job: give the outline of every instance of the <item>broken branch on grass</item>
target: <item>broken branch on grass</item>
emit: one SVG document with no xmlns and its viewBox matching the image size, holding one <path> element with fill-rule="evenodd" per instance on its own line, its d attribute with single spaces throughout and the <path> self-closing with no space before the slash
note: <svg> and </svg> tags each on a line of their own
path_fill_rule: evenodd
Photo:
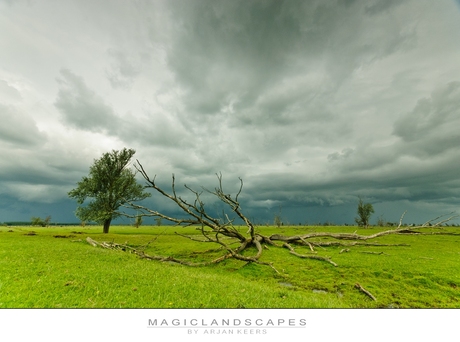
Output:
<svg viewBox="0 0 460 342">
<path fill-rule="evenodd" d="M 314 241 L 316 242 L 311 242 L 312 245 L 320 247 L 339 246 L 349 247 L 354 246 L 376 246 L 380 247 L 385 246 L 385 247 L 392 246 L 411 246 L 408 244 L 389 244 L 373 243 L 369 243 L 357 242 L 357 241 L 349 243 L 337 241 L 319 242 Z"/>
<path fill-rule="evenodd" d="M 359 251 L 359 253 L 371 254 L 380 255 L 390 255 L 388 254 L 383 252 L 379 252 L 365 251 Z"/>
<path fill-rule="evenodd" d="M 337 264 L 330 259 L 329 258 L 316 255 L 298 254 L 300 253 L 295 252 L 294 248 L 290 245 L 288 243 L 284 243 L 283 246 L 284 247 L 290 250 L 290 253 L 298 257 L 303 258 L 315 259 L 316 260 L 325 261 L 331 264 L 336 267 L 338 266 Z"/>
<path fill-rule="evenodd" d="M 320 232 L 315 232 L 302 235 L 286 236 L 278 234 L 274 234 L 269 237 L 270 240 L 275 241 L 293 242 L 311 239 L 314 238 L 330 238 L 338 240 L 344 240 L 365 241 L 389 235 L 395 235 L 408 232 L 416 232 L 421 229 L 426 228 L 438 228 L 444 223 L 450 221 L 459 216 L 450 214 L 451 216 L 447 217 L 447 218 L 434 223 L 433 222 L 447 215 L 440 216 L 421 225 L 417 226 L 408 227 L 404 227 L 404 229 L 400 229 L 400 227 L 393 229 L 382 231 L 369 235 L 361 235 L 356 233 L 342 233 Z"/>
<path fill-rule="evenodd" d="M 99 242 L 87 236 L 86 241 L 94 247 L 101 247 L 107 249 L 124 251 L 128 251 L 133 253 L 137 255 L 141 258 L 160 261 L 171 262 L 189 266 L 203 266 L 217 263 L 222 261 L 232 256 L 228 254 L 208 262 L 195 263 L 183 260 L 178 259 L 170 256 L 153 256 L 146 253 L 142 250 L 139 250 L 125 244 L 120 244 L 112 242 Z"/>
<path fill-rule="evenodd" d="M 355 289 L 356 288 L 360 291 L 365 294 L 372 299 L 372 300 L 377 301 L 377 299 L 372 294 L 358 283 L 356 283 L 355 285 Z"/>
<path fill-rule="evenodd" d="M 168 256 L 149 255 L 142 250 L 139 250 L 125 244 L 120 244 L 112 242 L 99 242 L 87 236 L 86 241 L 94 247 L 101 247 L 107 249 L 116 250 L 133 253 L 140 257 L 140 258 L 165 262 L 170 262 L 188 266 L 206 266 L 219 263 L 229 258 L 234 258 L 250 263 L 254 263 L 271 267 L 276 273 L 280 274 L 280 272 L 274 267 L 272 263 L 258 261 L 256 257 L 246 257 L 239 254 L 230 249 L 229 248 L 229 253 L 210 261 L 206 262 L 192 262 Z"/>
</svg>

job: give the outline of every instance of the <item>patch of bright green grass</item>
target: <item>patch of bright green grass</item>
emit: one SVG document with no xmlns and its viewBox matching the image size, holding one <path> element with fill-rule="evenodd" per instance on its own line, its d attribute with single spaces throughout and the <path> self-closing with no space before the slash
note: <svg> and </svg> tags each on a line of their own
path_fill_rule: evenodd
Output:
<svg viewBox="0 0 460 342">
<path fill-rule="evenodd" d="M 93 247 L 84 240 L 88 236 L 98 241 L 111 241 L 128 244 L 137 248 L 144 248 L 147 254 L 168 256 L 192 260 L 209 260 L 223 254 L 216 245 L 196 242 L 176 235 L 176 231 L 189 235 L 200 234 L 195 228 L 162 227 L 143 227 L 139 228 L 112 226 L 110 234 L 101 234 L 101 227 L 64 227 L 58 228 L 0 227 L 0 308 L 367 308 L 390 307 L 407 308 L 460 307 L 460 235 L 395 235 L 382 237 L 372 242 L 387 243 L 404 243 L 410 246 L 351 247 L 349 252 L 341 252 L 343 247 L 316 248 L 317 254 L 332 258 L 339 266 L 335 267 L 325 262 L 299 258 L 290 254 L 286 249 L 269 246 L 262 256 L 262 261 L 273 262 L 280 275 L 269 267 L 232 260 L 205 267 L 190 267 L 141 259 L 133 254 Z M 288 235 L 317 231 L 354 232 L 357 227 L 259 227 L 263 234 L 281 233 Z M 354 287 L 357 282 L 376 297 L 377 301 L 372 300 Z M 295 247 L 298 253 L 311 253 L 308 247 Z M 377 228 L 357 231 L 363 234 L 375 233 Z M 457 232 L 456 228 L 449 228 L 444 231 Z M 32 230 L 37 234 L 29 235 Z"/>
</svg>

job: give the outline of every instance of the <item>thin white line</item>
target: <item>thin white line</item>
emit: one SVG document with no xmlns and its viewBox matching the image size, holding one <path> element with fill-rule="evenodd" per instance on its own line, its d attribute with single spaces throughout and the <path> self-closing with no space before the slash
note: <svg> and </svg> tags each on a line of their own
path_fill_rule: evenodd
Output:
<svg viewBox="0 0 460 342">
<path fill-rule="evenodd" d="M 307 327 L 305 326 L 300 327 L 296 326 L 280 326 L 276 327 L 270 326 L 220 326 L 204 326 L 206 327 L 200 326 L 149 326 L 146 328 L 152 328 L 173 329 L 252 329 L 257 328 L 262 329 L 260 328 L 267 329 L 273 329 L 284 328 L 289 329 L 298 328 L 302 329 Z"/>
</svg>

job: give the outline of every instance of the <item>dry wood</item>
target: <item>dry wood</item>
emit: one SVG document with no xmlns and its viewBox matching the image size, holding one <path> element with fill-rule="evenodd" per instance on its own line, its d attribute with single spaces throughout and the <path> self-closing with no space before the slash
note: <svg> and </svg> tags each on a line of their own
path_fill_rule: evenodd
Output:
<svg viewBox="0 0 460 342">
<path fill-rule="evenodd" d="M 360 242 L 354 241 L 356 242 L 350 242 L 332 241 L 322 242 L 312 241 L 311 244 L 315 246 L 327 247 L 332 246 L 344 246 L 348 247 L 355 246 L 375 246 L 379 247 L 384 246 L 411 246 L 408 244 L 386 244 L 376 243 Z"/>
<path fill-rule="evenodd" d="M 86 240 L 88 243 L 95 247 L 99 246 L 100 245 L 99 242 L 96 241 L 89 237 L 87 237 Z"/>
<path fill-rule="evenodd" d="M 220 257 L 210 261 L 206 262 L 192 262 L 168 256 L 149 255 L 142 250 L 136 249 L 132 247 L 125 244 L 120 244 L 112 242 L 99 242 L 87 236 L 86 241 L 94 247 L 101 247 L 107 249 L 116 250 L 134 253 L 141 258 L 145 259 L 152 260 L 167 262 L 176 263 L 189 266 L 205 266 L 209 265 L 216 264 L 225 260 L 232 257 L 242 261 L 251 262 L 271 267 L 275 272 L 279 273 L 279 271 L 271 264 L 273 263 L 262 262 L 253 257 L 246 257 L 236 253 L 232 250 L 228 253 Z M 262 249 L 261 245 L 259 249 Z"/>
<path fill-rule="evenodd" d="M 377 300 L 369 291 L 364 288 L 358 283 L 356 283 L 355 286 L 356 288 L 365 294 L 372 299 L 372 300 L 377 301 Z"/>
<path fill-rule="evenodd" d="M 379 252 L 365 251 L 359 251 L 359 253 L 371 254 L 382 255 L 390 255 L 388 254 L 383 252 Z"/>
<path fill-rule="evenodd" d="M 304 244 L 308 245 L 311 251 L 311 252 L 315 252 L 314 247 L 313 249 L 313 244 L 308 241 L 304 239 L 301 239 L 301 240 Z"/>
<path fill-rule="evenodd" d="M 368 235 L 351 233 L 312 232 L 300 235 L 286 236 L 279 234 L 268 236 L 256 232 L 256 227 L 244 214 L 238 201 L 244 185 L 241 177 L 239 187 L 234 197 L 223 190 L 222 174 L 217 174 L 218 186 L 212 191 L 203 188 L 204 191 L 217 197 L 234 214 L 235 218 L 231 218 L 224 212 L 221 218 L 212 217 L 205 209 L 205 205 L 201 198 L 202 193 L 184 185 L 192 199 L 188 200 L 179 196 L 176 190 L 175 176 L 172 175 L 171 191 L 167 192 L 158 186 L 155 180 L 156 177 L 150 178 L 141 164 L 138 160 L 135 168 L 143 177 L 147 183 L 146 188 L 152 189 L 174 203 L 186 216 L 179 218 L 170 216 L 138 204 L 130 203 L 123 206 L 136 211 L 136 216 L 147 216 L 164 219 L 181 227 L 196 226 L 201 233 L 201 239 L 176 233 L 193 241 L 213 243 L 220 245 L 225 254 L 219 258 L 206 262 L 194 263 L 161 256 L 150 256 L 129 246 L 92 242 L 98 246 L 133 252 L 144 258 L 179 263 L 193 266 L 216 263 L 229 258 L 233 258 L 240 261 L 267 265 L 276 270 L 270 263 L 260 261 L 264 248 L 268 249 L 267 245 L 287 248 L 291 254 L 298 257 L 325 261 L 333 265 L 338 266 L 331 259 L 316 255 L 297 253 L 291 244 L 300 244 L 309 247 L 311 252 L 315 254 L 315 247 L 341 246 L 345 247 L 362 246 L 408 246 L 405 244 L 387 244 L 373 243 L 368 240 L 394 234 L 419 233 L 422 228 L 436 228 L 458 216 L 452 214 L 450 217 L 440 216 L 419 226 L 409 227 L 401 227 L 406 211 L 402 214 L 398 226 L 394 228 Z M 241 219 L 246 227 L 244 230 L 234 226 L 235 219 Z M 134 218 L 132 214 L 120 213 L 126 216 Z M 344 248 L 339 252 L 349 251 L 349 248 Z M 372 254 L 385 254 L 382 252 L 372 252 Z"/>
<path fill-rule="evenodd" d="M 283 246 L 284 247 L 289 249 L 291 254 L 292 254 L 298 257 L 303 258 L 315 259 L 316 260 L 325 261 L 331 264 L 336 267 L 338 266 L 336 263 L 329 259 L 329 258 L 316 255 L 300 254 L 296 252 L 292 246 L 286 243 L 284 243 Z"/>
</svg>

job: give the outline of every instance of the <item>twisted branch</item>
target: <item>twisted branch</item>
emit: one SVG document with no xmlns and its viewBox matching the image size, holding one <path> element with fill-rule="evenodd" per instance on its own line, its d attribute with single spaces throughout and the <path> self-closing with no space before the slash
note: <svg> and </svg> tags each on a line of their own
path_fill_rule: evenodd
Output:
<svg viewBox="0 0 460 342">
<path fill-rule="evenodd" d="M 134 209 L 142 216 L 158 217 L 184 227 L 197 225 L 202 237 L 201 239 L 180 234 L 176 232 L 176 234 L 198 242 L 208 242 L 217 244 L 225 254 L 208 262 L 195 263 L 170 257 L 146 255 L 143 251 L 135 250 L 128 246 L 122 245 L 92 242 L 88 241 L 89 243 L 106 248 L 129 250 L 143 258 L 154 260 L 173 262 L 191 266 L 198 266 L 214 264 L 230 258 L 249 263 L 254 263 L 269 266 L 279 273 L 271 263 L 260 261 L 264 248 L 268 249 L 267 245 L 287 248 L 291 254 L 300 258 L 324 261 L 336 266 L 338 265 L 329 258 L 313 254 L 302 254 L 297 252 L 292 245 L 296 243 L 308 247 L 312 253 L 316 253 L 314 247 L 343 246 L 347 247 L 358 246 L 388 246 L 387 244 L 371 243 L 366 241 L 393 234 L 401 234 L 418 232 L 422 228 L 436 228 L 458 216 L 453 214 L 439 216 L 419 226 L 403 227 L 402 223 L 406 212 L 403 213 L 396 228 L 378 232 L 370 235 L 364 235 L 353 233 L 314 232 L 301 235 L 288 236 L 277 234 L 266 236 L 256 232 L 254 224 L 244 215 L 238 200 L 243 188 L 243 181 L 239 177 L 240 185 L 235 197 L 224 192 L 221 173 L 217 174 L 218 186 L 212 191 L 203 188 L 203 190 L 215 196 L 231 210 L 237 218 L 241 219 L 247 228 L 246 235 L 233 225 L 235 218 L 231 218 L 223 212 L 223 218 L 212 217 L 205 209 L 205 205 L 201 197 L 201 193 L 184 184 L 185 189 L 193 195 L 193 200 L 189 201 L 178 196 L 176 189 L 175 176 L 172 175 L 171 193 L 169 193 L 160 188 L 155 181 L 156 177 L 150 178 L 138 160 L 134 167 L 143 177 L 147 183 L 146 188 L 152 189 L 174 203 L 186 214 L 186 218 L 180 218 L 169 216 L 141 205 L 129 202 L 123 206 L 127 208 Z M 321 238 L 331 239 L 334 241 L 317 241 Z M 408 246 L 404 244 L 393 244 L 390 246 Z M 135 216 L 124 213 L 120 213 L 128 217 Z M 279 240 L 283 244 L 275 244 Z M 253 249 L 250 253 L 246 252 L 251 248 Z M 341 251 L 349 251 L 348 248 Z M 235 243 L 237 247 L 232 247 Z"/>
</svg>

